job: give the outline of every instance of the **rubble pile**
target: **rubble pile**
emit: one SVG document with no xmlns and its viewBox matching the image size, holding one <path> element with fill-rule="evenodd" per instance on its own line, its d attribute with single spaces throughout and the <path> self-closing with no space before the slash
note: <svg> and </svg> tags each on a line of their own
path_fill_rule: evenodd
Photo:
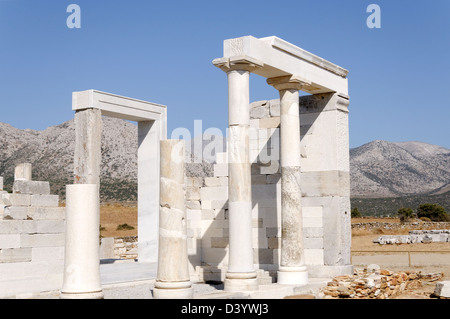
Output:
<svg viewBox="0 0 450 319">
<path fill-rule="evenodd" d="M 366 268 L 355 271 L 353 275 L 343 275 L 333 278 L 320 292 L 321 297 L 325 299 L 342 298 L 365 299 L 390 299 L 399 295 L 408 289 L 414 289 L 422 286 L 422 281 L 438 281 L 443 277 L 444 273 L 432 273 L 424 274 L 420 271 L 403 271 L 395 272 L 370 265 Z"/>
</svg>

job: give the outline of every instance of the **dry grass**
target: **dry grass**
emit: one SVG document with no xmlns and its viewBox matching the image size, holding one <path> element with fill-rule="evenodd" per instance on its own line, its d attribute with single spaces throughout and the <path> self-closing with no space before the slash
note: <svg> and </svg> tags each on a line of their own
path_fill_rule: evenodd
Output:
<svg viewBox="0 0 450 319">
<path fill-rule="evenodd" d="M 100 207 L 100 232 L 102 237 L 118 237 L 137 236 L 137 229 L 138 221 L 137 206 L 133 205 L 128 206 L 120 204 L 105 204 Z M 125 224 L 134 227 L 134 229 L 127 229 L 117 230 L 117 226 Z"/>
<path fill-rule="evenodd" d="M 118 237 L 137 236 L 137 229 L 138 217 L 136 205 L 108 204 L 101 205 L 100 221 L 102 229 L 100 234 L 104 237 Z M 424 251 L 450 251 L 450 243 L 409 244 L 399 245 L 379 245 L 372 242 L 375 238 L 385 234 L 407 234 L 411 229 L 408 228 L 400 230 L 387 230 L 379 228 L 374 230 L 360 229 L 354 229 L 352 232 L 352 251 L 364 250 L 379 251 L 397 251 L 399 252 L 411 250 Z M 434 290 L 435 282 L 427 282 L 425 281 L 422 286 L 416 289 L 410 290 L 395 298 L 398 299 L 429 299 L 431 294 Z M 420 270 L 425 273 L 440 272 L 444 272 L 444 278 L 441 280 L 450 280 L 450 266 L 441 266 L 401 267 L 387 267 L 393 271 L 400 271 L 410 270 L 415 271 Z M 399 223 L 399 218 L 353 218 L 352 223 L 384 222 L 391 223 Z M 133 226 L 134 230 L 117 230 L 117 226 L 125 224 Z"/>
<path fill-rule="evenodd" d="M 124 204 L 105 204 L 101 206 L 100 220 L 101 230 L 102 237 L 116 237 L 137 236 L 137 229 L 138 221 L 136 205 L 125 205 Z M 394 235 L 407 234 L 413 228 L 406 228 L 399 230 L 387 230 L 378 228 L 373 230 L 361 229 L 354 229 L 352 232 L 352 250 L 393 250 L 397 251 L 418 250 L 428 251 L 429 250 L 450 250 L 450 243 L 409 244 L 401 245 L 379 245 L 372 242 L 376 238 L 383 235 Z M 352 223 L 382 222 L 399 223 L 399 218 L 353 218 Z M 131 230 L 117 230 L 118 226 L 125 224 L 135 228 Z"/>
<path fill-rule="evenodd" d="M 378 222 L 395 223 L 400 221 L 399 218 L 390 217 L 392 218 L 386 217 L 382 218 L 370 217 L 365 217 L 361 218 L 351 218 L 351 224 L 360 223 Z"/>
<path fill-rule="evenodd" d="M 373 240 L 382 235 L 365 235 L 361 236 L 352 236 L 352 243 L 351 247 L 352 251 L 370 250 L 371 251 L 402 251 L 450 251 L 450 244 L 442 242 L 443 243 L 430 243 L 426 244 L 420 243 L 410 244 L 382 245 L 373 243 Z"/>
<path fill-rule="evenodd" d="M 419 243 L 413 244 L 385 245 L 381 245 L 373 243 L 373 240 L 383 235 L 407 235 L 412 230 L 420 229 L 420 225 L 419 227 L 405 227 L 401 229 L 396 228 L 392 229 L 373 228 L 373 229 L 356 228 L 352 230 L 352 250 L 364 250 L 383 251 L 387 250 L 394 251 L 406 251 L 410 250 L 431 251 L 437 251 L 441 250 L 450 251 L 450 247 L 449 243 L 433 243 L 425 244 Z M 359 223 L 379 222 L 388 223 L 398 223 L 400 222 L 399 218 L 352 218 L 352 224 Z"/>
</svg>

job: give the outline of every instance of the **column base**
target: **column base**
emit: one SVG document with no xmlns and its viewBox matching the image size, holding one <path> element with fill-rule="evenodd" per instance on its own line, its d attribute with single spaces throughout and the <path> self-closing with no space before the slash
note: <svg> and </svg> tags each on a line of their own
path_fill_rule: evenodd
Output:
<svg viewBox="0 0 450 319">
<path fill-rule="evenodd" d="M 153 299 L 192 299 L 194 294 L 191 282 L 159 282 L 157 281 L 153 290 Z"/>
<path fill-rule="evenodd" d="M 250 273 L 232 273 L 228 272 L 225 279 L 224 284 L 224 290 L 228 292 L 254 291 L 259 289 L 258 281 L 256 272 Z"/>
<path fill-rule="evenodd" d="M 61 292 L 60 295 L 60 299 L 104 299 L 104 295 L 103 291 L 98 291 L 96 292 L 76 293 L 69 293 Z"/>
<path fill-rule="evenodd" d="M 305 267 L 279 267 L 279 271 L 277 273 L 277 282 L 278 284 L 289 285 L 304 285 L 308 284 L 308 273 L 306 265 Z"/>
</svg>

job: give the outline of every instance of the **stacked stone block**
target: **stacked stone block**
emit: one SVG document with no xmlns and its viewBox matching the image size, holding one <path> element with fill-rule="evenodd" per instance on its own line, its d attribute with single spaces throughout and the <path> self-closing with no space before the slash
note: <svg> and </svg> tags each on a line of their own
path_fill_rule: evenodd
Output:
<svg viewBox="0 0 450 319">
<path fill-rule="evenodd" d="M 13 193 L 1 192 L 0 207 L 3 207 L 0 216 L 0 298 L 60 289 L 62 282 L 64 255 L 65 209 L 59 206 L 59 199 L 57 195 L 50 195 L 49 182 L 33 181 L 20 177 L 17 173 L 24 170 L 16 169 L 16 179 L 13 186 Z"/>
<path fill-rule="evenodd" d="M 300 97 L 300 124 L 302 152 L 301 169 L 302 196 L 305 244 L 305 256 L 310 276 L 315 277 L 322 277 L 350 273 L 352 268 L 350 261 L 351 233 L 350 212 L 350 184 L 348 118 L 348 97 L 339 94 L 327 93 Z"/>
</svg>

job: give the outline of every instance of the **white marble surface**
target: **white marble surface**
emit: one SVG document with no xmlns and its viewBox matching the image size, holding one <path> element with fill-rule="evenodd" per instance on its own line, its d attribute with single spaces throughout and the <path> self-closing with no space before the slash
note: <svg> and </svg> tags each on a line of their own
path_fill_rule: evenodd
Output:
<svg viewBox="0 0 450 319">
<path fill-rule="evenodd" d="M 100 214 L 98 185 L 94 184 L 75 184 L 66 186 L 66 226 L 65 249 L 63 282 L 63 286 L 61 290 L 61 298 L 90 298 L 102 298 L 102 291 L 100 279 L 99 238 L 99 226 Z"/>
<path fill-rule="evenodd" d="M 161 140 L 160 189 L 159 237 L 159 248 L 157 278 L 155 284 L 154 297 L 162 299 L 173 298 L 188 298 L 192 297 L 193 292 L 189 274 L 187 244 L 186 213 L 184 176 L 185 170 L 184 154 L 185 150 L 185 140 Z"/>
</svg>

